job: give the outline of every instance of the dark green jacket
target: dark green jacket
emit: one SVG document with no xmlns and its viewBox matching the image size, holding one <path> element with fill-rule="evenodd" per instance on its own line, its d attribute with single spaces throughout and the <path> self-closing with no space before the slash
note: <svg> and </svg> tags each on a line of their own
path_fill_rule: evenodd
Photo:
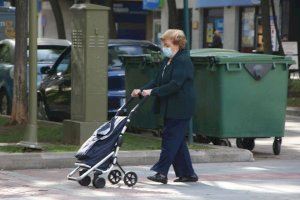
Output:
<svg viewBox="0 0 300 200">
<path fill-rule="evenodd" d="M 165 69 L 164 75 L 162 76 L 164 66 L 166 65 L 169 59 L 168 58 L 164 59 L 161 66 L 159 71 L 154 79 L 141 88 L 141 90 L 146 89 L 152 89 L 151 96 L 155 97 L 153 108 L 155 113 L 159 114 L 165 118 L 178 119 L 184 119 L 191 118 L 194 113 L 195 107 L 195 94 L 193 82 L 194 74 L 194 67 L 187 50 L 179 50 L 173 58 L 171 62 Z"/>
</svg>

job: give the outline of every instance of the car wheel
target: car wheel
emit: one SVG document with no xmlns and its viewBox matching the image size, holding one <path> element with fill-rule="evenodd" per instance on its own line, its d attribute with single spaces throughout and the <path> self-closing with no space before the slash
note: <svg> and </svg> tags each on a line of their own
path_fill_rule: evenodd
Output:
<svg viewBox="0 0 300 200">
<path fill-rule="evenodd" d="M 5 90 L 1 90 L 0 93 L 0 114 L 3 115 L 10 115 L 11 113 L 10 104 L 8 96 Z"/>
<path fill-rule="evenodd" d="M 47 113 L 45 104 L 43 100 L 38 100 L 38 112 L 37 110 L 38 119 L 43 120 L 47 120 L 49 119 Z"/>
</svg>

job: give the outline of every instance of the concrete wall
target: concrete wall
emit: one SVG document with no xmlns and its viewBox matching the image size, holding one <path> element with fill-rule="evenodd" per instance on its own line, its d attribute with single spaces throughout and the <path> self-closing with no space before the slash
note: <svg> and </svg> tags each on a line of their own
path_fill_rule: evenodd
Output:
<svg viewBox="0 0 300 200">
<path fill-rule="evenodd" d="M 55 20 L 50 3 L 47 1 L 43 1 L 42 6 L 42 10 L 40 15 L 40 19 L 39 36 L 44 37 L 54 38 L 58 38 L 57 31 L 56 23 Z M 64 19 L 65 30 L 66 32 L 66 36 L 68 40 L 71 40 L 71 13 L 69 9 L 73 5 L 73 1 L 69 0 L 59 1 L 62 11 Z M 43 22 L 42 24 L 43 18 L 42 20 L 43 17 L 46 22 L 43 27 Z"/>
<path fill-rule="evenodd" d="M 57 38 L 57 32 L 55 20 L 52 10 L 52 9 L 49 2 L 47 1 L 43 1 L 42 5 L 41 18 L 44 18 L 41 20 L 45 22 L 44 23 L 40 25 L 43 27 L 38 30 L 41 31 L 43 32 L 39 32 L 39 35 L 42 37 Z"/>
<path fill-rule="evenodd" d="M 223 47 L 226 49 L 231 49 L 238 50 L 239 42 L 239 7 L 225 7 L 224 10 L 224 30 Z"/>
<path fill-rule="evenodd" d="M 162 8 L 161 9 L 161 31 L 162 33 L 166 31 L 168 28 L 169 20 L 168 7 L 166 1 L 165 2 Z"/>
<path fill-rule="evenodd" d="M 204 20 L 203 15 L 203 9 L 197 9 L 193 8 L 192 11 L 192 41 L 191 48 L 194 49 L 200 48 L 203 47 L 203 24 Z"/>
</svg>

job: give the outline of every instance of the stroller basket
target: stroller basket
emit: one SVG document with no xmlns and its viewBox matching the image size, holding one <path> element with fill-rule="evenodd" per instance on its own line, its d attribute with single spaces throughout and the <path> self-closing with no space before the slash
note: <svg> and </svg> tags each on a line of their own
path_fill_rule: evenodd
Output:
<svg viewBox="0 0 300 200">
<path fill-rule="evenodd" d="M 97 188 L 101 188 L 105 186 L 105 179 L 101 175 L 109 172 L 108 176 L 108 180 L 113 184 L 118 183 L 122 178 L 122 172 L 124 175 L 123 179 L 124 183 L 128 186 L 132 186 L 136 184 L 137 180 L 137 175 L 133 172 L 128 172 L 126 173 L 118 163 L 117 160 L 118 151 L 122 144 L 122 137 L 127 129 L 127 125 L 130 121 L 131 116 L 138 108 L 141 105 L 145 102 L 147 98 L 140 98 L 140 100 L 133 109 L 129 112 L 128 116 L 121 116 L 128 104 L 132 102 L 134 98 L 130 98 L 126 104 L 121 107 L 113 118 L 109 121 L 105 123 L 95 130 L 92 135 L 81 147 L 75 155 L 79 162 L 75 163 L 77 167 L 66 177 L 70 180 L 78 181 L 80 185 L 85 186 L 90 185 L 91 179 L 90 174 L 94 174 L 93 179 L 93 185 Z M 116 170 L 112 170 L 115 165 L 122 171 Z M 79 172 L 79 176 L 77 177 L 72 176 L 77 172 Z"/>
<path fill-rule="evenodd" d="M 121 132 L 127 121 L 127 117 L 121 116 L 116 116 L 111 119 L 111 121 L 105 123 L 96 130 L 94 132 L 92 136 L 84 143 L 75 156 L 77 159 L 86 164 L 92 166 L 96 164 L 97 162 L 105 157 L 111 152 L 113 151 L 116 145 L 115 145 L 118 139 Z M 104 168 L 109 166 L 100 166 L 100 168 Z"/>
</svg>

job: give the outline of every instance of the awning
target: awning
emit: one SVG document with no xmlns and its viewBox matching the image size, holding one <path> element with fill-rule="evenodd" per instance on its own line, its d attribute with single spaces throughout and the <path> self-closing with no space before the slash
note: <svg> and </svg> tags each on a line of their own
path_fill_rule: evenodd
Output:
<svg viewBox="0 0 300 200">
<path fill-rule="evenodd" d="M 261 1 L 262 0 L 197 0 L 196 3 L 196 8 L 201 8 L 218 7 L 236 6 L 248 6 L 259 5 Z"/>
</svg>

